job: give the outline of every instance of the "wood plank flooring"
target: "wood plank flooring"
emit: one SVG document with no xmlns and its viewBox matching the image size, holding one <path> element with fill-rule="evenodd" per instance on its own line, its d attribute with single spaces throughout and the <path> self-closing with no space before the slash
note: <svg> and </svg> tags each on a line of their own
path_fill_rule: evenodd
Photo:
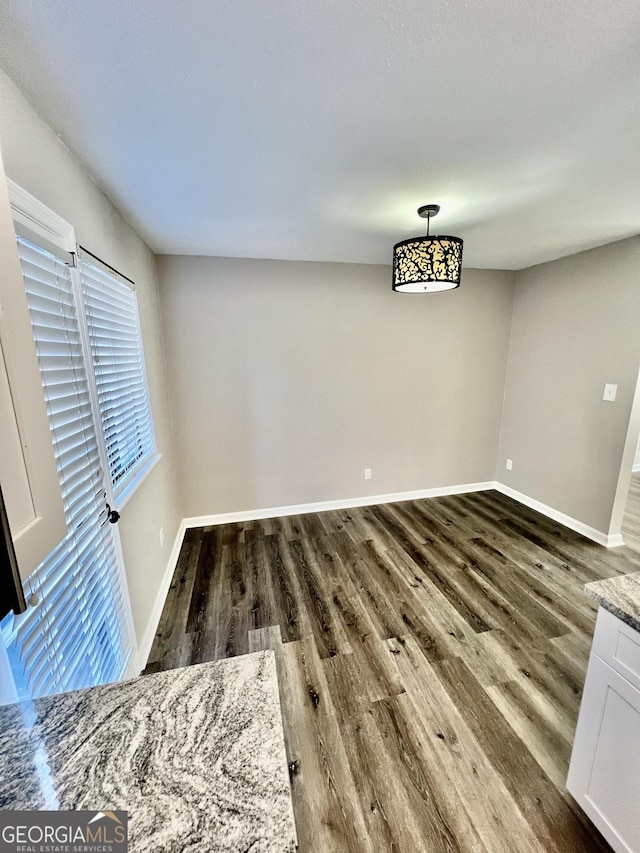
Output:
<svg viewBox="0 0 640 853">
<path fill-rule="evenodd" d="M 146 671 L 152 672 L 270 647 L 276 651 L 286 743 L 292 774 L 292 792 L 301 851 L 397 851 L 401 853 L 527 851 L 598 851 L 610 849 L 580 811 L 564 786 L 595 619 L 595 606 L 581 594 L 585 582 L 640 569 L 640 476 L 635 476 L 626 521 L 629 547 L 606 550 L 494 491 L 188 530 Z"/>
</svg>

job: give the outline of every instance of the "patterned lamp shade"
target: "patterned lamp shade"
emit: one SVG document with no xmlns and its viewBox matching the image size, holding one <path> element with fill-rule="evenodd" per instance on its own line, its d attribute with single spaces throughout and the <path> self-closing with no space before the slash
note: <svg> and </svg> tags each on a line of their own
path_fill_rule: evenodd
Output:
<svg viewBox="0 0 640 853">
<path fill-rule="evenodd" d="M 462 265 L 463 240 L 456 237 L 443 235 L 410 238 L 395 244 L 393 254 L 393 273 L 392 290 L 405 293 L 419 293 L 438 292 L 457 288 L 460 284 Z"/>
</svg>

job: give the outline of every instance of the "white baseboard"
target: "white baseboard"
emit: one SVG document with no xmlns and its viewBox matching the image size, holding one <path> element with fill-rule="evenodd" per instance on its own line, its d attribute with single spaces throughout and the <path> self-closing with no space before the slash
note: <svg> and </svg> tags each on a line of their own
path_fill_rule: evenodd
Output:
<svg viewBox="0 0 640 853">
<path fill-rule="evenodd" d="M 334 509 L 348 508 L 409 500 L 479 491 L 494 488 L 495 483 L 485 482 L 391 494 L 305 504 L 258 509 L 188 518 L 182 520 L 175 538 L 171 553 L 161 582 L 143 639 L 139 646 L 137 657 L 139 669 L 135 675 L 145 667 L 150 653 L 179 556 L 185 533 L 188 528 L 201 527 L 259 519 L 324 511 Z"/>
<path fill-rule="evenodd" d="M 491 481 L 474 483 L 428 489 L 319 502 L 242 511 L 187 518 L 183 520 L 185 528 L 201 527 L 246 521 L 351 508 L 443 496 L 468 493 L 492 489 L 496 484 Z"/>
<path fill-rule="evenodd" d="M 544 504 L 508 486 L 496 481 L 492 487 L 503 494 L 579 533 L 595 542 L 608 548 L 623 546 L 624 542 L 621 534 L 610 535 L 594 528 L 554 508 Z"/>
<path fill-rule="evenodd" d="M 173 575 L 175 571 L 186 529 L 184 519 L 179 526 L 162 580 L 160 585 L 143 639 L 139 646 L 137 658 L 140 671 L 145 668 L 160 620 Z"/>
<path fill-rule="evenodd" d="M 180 524 L 149 621 L 147 629 L 138 650 L 139 667 L 144 668 L 151 650 L 166 598 L 177 563 L 186 529 L 253 520 L 334 510 L 476 492 L 494 489 L 608 548 L 625 545 L 621 534 L 608 535 L 497 481 L 485 481 L 459 485 L 330 501 L 240 511 L 185 518 Z"/>
</svg>

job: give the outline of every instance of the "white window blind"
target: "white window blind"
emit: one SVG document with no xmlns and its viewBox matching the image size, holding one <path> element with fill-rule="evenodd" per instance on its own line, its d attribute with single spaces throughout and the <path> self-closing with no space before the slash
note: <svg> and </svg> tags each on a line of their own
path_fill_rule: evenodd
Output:
<svg viewBox="0 0 640 853">
<path fill-rule="evenodd" d="M 79 264 L 85 313 L 107 458 L 114 496 L 120 495 L 139 469 L 156 452 L 135 291 L 130 283 L 83 257 Z"/>
<path fill-rule="evenodd" d="M 123 676 L 132 650 L 127 618 L 126 601 L 111 525 L 107 522 L 103 475 L 69 266 L 56 256 L 20 237 L 19 251 L 67 521 L 67 536 L 27 579 L 26 595 L 35 593 L 39 602 L 19 616 L 9 615 L 1 625 L 20 698 L 34 697 L 117 680 Z"/>
</svg>

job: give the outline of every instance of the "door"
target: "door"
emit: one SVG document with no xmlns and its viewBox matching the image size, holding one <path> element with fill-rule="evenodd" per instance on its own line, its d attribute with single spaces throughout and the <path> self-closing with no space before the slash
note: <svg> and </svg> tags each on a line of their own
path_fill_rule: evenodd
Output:
<svg viewBox="0 0 640 853">
<path fill-rule="evenodd" d="M 65 512 L 66 535 L 25 581 L 25 594 L 30 605 L 25 614 L 8 616 L 2 623 L 2 634 L 19 696 L 27 698 L 86 687 L 121 679 L 134 653 L 134 634 L 116 527 L 106 501 L 106 483 L 87 372 L 87 356 L 80 331 L 78 293 L 73 282 L 73 256 L 31 235 L 18 237 L 19 254 Z"/>
<path fill-rule="evenodd" d="M 65 535 L 66 527 L 57 471 L 49 433 L 49 428 L 18 256 L 12 212 L 0 158 L 0 322 L 0 475 L 0 483 L 3 493 L 19 572 L 24 579 L 30 574 Z M 4 575 L 0 577 L 0 587 L 3 596 L 10 581 Z M 0 605 L 0 619 L 7 611 L 3 601 Z"/>
</svg>

